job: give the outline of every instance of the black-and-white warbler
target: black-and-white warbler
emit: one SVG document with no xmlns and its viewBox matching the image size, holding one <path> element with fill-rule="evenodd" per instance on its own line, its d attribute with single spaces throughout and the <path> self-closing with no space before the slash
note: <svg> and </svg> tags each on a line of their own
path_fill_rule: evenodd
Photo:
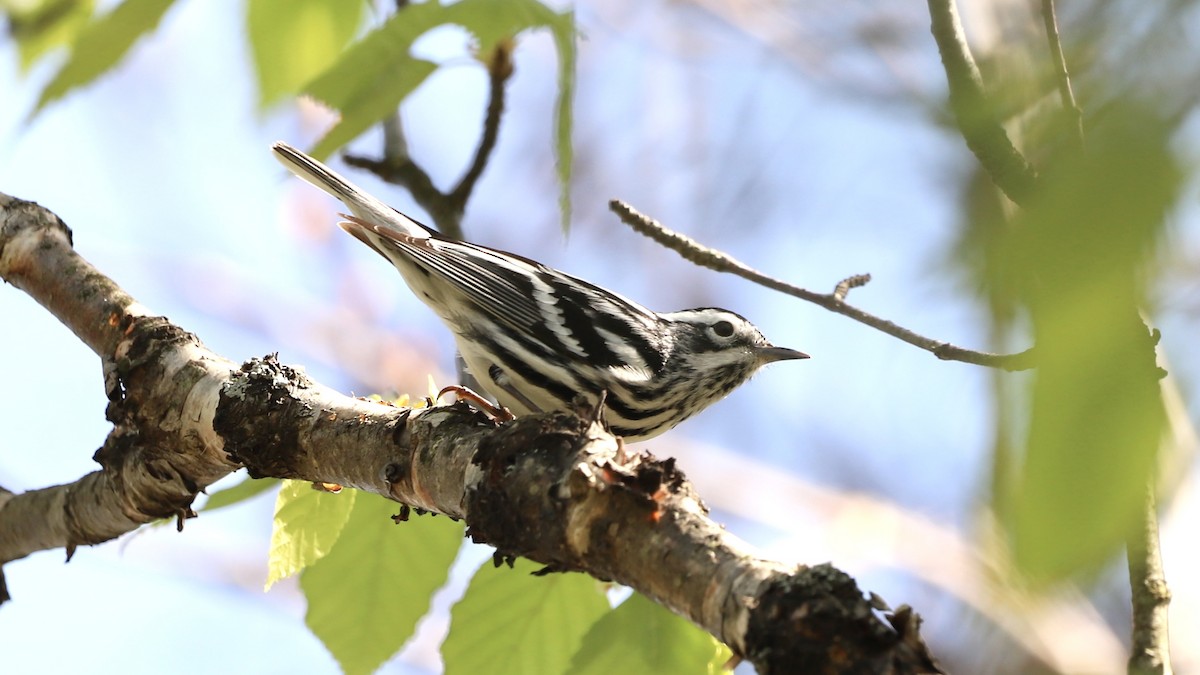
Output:
<svg viewBox="0 0 1200 675">
<path fill-rule="evenodd" d="M 657 314 L 615 293 L 523 257 L 471 243 L 447 239 L 367 194 L 321 163 L 285 143 L 275 143 L 273 152 L 290 171 L 343 202 L 352 213 L 339 226 L 392 262 L 416 295 L 439 315 L 453 333 L 466 367 L 488 394 L 516 414 L 569 409 L 581 394 L 595 402 L 604 390 L 607 419 L 614 434 L 635 441 L 657 436 L 722 398 L 768 362 L 808 358 L 803 352 L 771 345 L 755 326 L 736 313 L 714 307 Z"/>
</svg>

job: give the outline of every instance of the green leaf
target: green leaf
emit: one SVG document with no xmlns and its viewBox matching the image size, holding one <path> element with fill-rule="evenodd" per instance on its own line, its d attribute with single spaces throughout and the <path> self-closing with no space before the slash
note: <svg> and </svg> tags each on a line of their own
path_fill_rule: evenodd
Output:
<svg viewBox="0 0 1200 675">
<path fill-rule="evenodd" d="M 356 501 L 357 491 L 345 490 L 336 494 L 314 489 L 309 481 L 284 480 L 277 497 L 268 566 L 267 590 L 276 582 L 299 572 L 327 555 L 341 536 Z"/>
<path fill-rule="evenodd" d="M 636 592 L 629 599 L 595 623 L 583 639 L 583 646 L 572 659 L 568 675 L 607 675 L 611 673 L 654 673 L 658 675 L 696 675 L 702 673 L 717 675 L 732 655 L 731 650 L 704 631 Z"/>
<path fill-rule="evenodd" d="M 409 52 L 415 39 L 436 25 L 441 25 L 444 8 L 435 1 L 408 6 L 350 48 L 337 63 L 323 73 L 306 88 L 306 93 L 341 112 L 341 119 L 318 143 L 309 153 L 323 159 L 385 117 L 395 112 L 400 102 L 419 86 L 436 68 L 436 64 L 412 57 Z"/>
<path fill-rule="evenodd" d="M 82 30 L 67 61 L 42 92 L 36 107 L 35 113 L 75 88 L 88 84 L 117 64 L 139 37 L 155 28 L 167 10 L 171 7 L 173 0 L 126 0 L 106 15 L 94 21 Z"/>
<path fill-rule="evenodd" d="M 1155 269 L 1148 263 L 1163 232 L 1166 215 L 1176 200 L 1181 173 L 1170 150 L 1171 128 L 1150 111 L 1117 102 L 1107 110 L 1102 123 L 1089 132 L 1087 151 L 1051 163 L 1041 178 L 1041 191 L 1019 223 L 1008 262 L 1022 271 L 1023 294 L 1033 327 L 1038 367 L 1034 374 L 1025 460 L 1018 481 L 1013 517 L 1013 548 L 1018 568 L 1037 583 L 1095 570 L 1113 555 L 1137 524 L 1165 426 L 1153 338 L 1139 313 L 1147 303 L 1145 284 Z"/>
<path fill-rule="evenodd" d="M 573 156 L 572 130 L 573 126 L 573 108 L 576 62 L 574 19 L 573 13 L 568 12 L 560 17 L 556 23 L 551 26 L 558 51 L 560 60 L 554 131 L 556 166 L 560 187 L 559 201 L 561 216 L 561 226 L 565 233 L 569 228 L 572 208 L 570 190 Z"/>
<path fill-rule="evenodd" d="M 0 13 L 7 14 L 9 35 L 16 41 L 20 56 L 22 70 L 27 70 L 39 58 L 53 49 L 72 44 L 81 30 L 88 22 L 94 10 L 94 0 L 34 0 L 26 2 L 19 0 L 0 0 Z"/>
<path fill-rule="evenodd" d="M 442 517 L 422 516 L 396 524 L 389 517 L 399 509 L 397 504 L 373 495 L 362 494 L 356 501 L 342 534 L 332 551 L 301 575 L 301 587 L 308 601 L 306 623 L 335 657 L 346 674 L 371 673 L 399 650 L 414 632 L 417 622 L 428 610 L 433 594 L 445 584 L 452 563 L 461 545 L 464 530 L 461 524 Z"/>
<path fill-rule="evenodd" d="M 202 511 L 209 512 L 245 501 L 280 485 L 280 481 L 272 478 L 252 479 L 246 476 L 241 482 L 210 494 L 204 504 Z"/>
<path fill-rule="evenodd" d="M 582 637 L 595 622 L 611 610 L 599 582 L 580 573 L 554 574 L 538 577 L 530 574 L 540 566 L 520 558 L 513 569 L 486 565 L 477 572 L 463 598 L 452 608 L 450 632 L 441 648 L 446 674 L 471 673 L 488 673 L 492 675 L 563 672 L 580 645 Z"/>
<path fill-rule="evenodd" d="M 344 58 L 332 71 L 328 71 L 309 87 L 308 93 L 338 109 L 341 114 L 340 120 L 323 136 L 309 153 L 319 159 L 325 159 L 332 153 L 396 110 L 400 102 L 419 86 L 438 67 L 431 62 L 406 56 L 392 59 L 391 63 L 397 70 L 391 73 L 378 72 L 370 66 L 360 69 L 356 75 L 347 75 L 341 64 L 348 63 Z M 356 89 L 343 99 L 332 91 L 354 84 Z"/>
<path fill-rule="evenodd" d="M 546 27 L 561 31 L 564 27 L 561 21 L 567 20 L 565 27 L 567 31 L 574 31 L 570 13 L 560 14 L 537 0 L 464 0 L 442 8 L 444 18 L 440 23 L 452 23 L 462 26 L 478 40 L 477 51 L 481 54 L 490 54 L 500 41 L 512 38 L 529 29 Z"/>
<path fill-rule="evenodd" d="M 353 36 L 361 22 L 365 2 L 350 0 L 251 0 L 246 3 L 248 35 L 254 58 L 260 93 L 260 103 L 264 106 L 295 92 L 336 61 L 344 46 Z"/>
</svg>

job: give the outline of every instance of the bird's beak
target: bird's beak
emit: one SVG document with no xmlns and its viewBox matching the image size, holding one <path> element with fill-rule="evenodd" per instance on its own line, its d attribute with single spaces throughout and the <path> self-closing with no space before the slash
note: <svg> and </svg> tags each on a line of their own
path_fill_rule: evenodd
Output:
<svg viewBox="0 0 1200 675">
<path fill-rule="evenodd" d="M 792 349 L 782 347 L 768 346 L 757 348 L 756 353 L 761 363 L 769 363 L 784 360 L 807 359 L 811 357 L 808 354 Z"/>
</svg>

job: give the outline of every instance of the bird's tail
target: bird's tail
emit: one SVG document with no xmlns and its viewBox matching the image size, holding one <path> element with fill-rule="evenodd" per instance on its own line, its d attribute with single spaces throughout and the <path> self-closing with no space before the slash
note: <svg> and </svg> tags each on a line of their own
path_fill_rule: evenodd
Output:
<svg viewBox="0 0 1200 675">
<path fill-rule="evenodd" d="M 301 151 L 283 142 L 276 142 L 272 147 L 275 156 L 289 171 L 341 201 L 357 217 L 372 224 L 398 230 L 402 233 L 415 238 L 424 238 L 430 236 L 428 229 L 362 190 L 322 163 Z"/>
</svg>

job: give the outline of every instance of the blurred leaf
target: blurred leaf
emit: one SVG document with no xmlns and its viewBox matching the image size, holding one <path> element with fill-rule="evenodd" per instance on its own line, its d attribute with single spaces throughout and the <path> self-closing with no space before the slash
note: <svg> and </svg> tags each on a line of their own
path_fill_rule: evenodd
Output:
<svg viewBox="0 0 1200 675">
<path fill-rule="evenodd" d="M 464 0 L 442 7 L 444 19 L 441 23 L 452 23 L 462 26 L 478 40 L 476 51 L 481 54 L 490 54 L 500 41 L 509 39 L 528 29 L 550 26 L 560 15 L 537 0 Z"/>
<path fill-rule="evenodd" d="M 267 590 L 276 582 L 297 573 L 321 559 L 330 552 L 342 534 L 356 500 L 357 491 L 345 490 L 336 494 L 314 489 L 308 481 L 284 480 L 277 497 L 268 564 Z"/>
<path fill-rule="evenodd" d="M 66 62 L 42 92 L 36 107 L 35 113 L 75 88 L 88 84 L 117 64 L 139 37 L 155 28 L 167 10 L 171 7 L 173 0 L 127 0 L 104 16 L 94 21 L 82 29 Z"/>
<path fill-rule="evenodd" d="M 444 8 L 436 2 L 408 5 L 398 12 L 382 26 L 351 46 L 335 64 L 312 81 L 305 92 L 341 112 L 341 119 L 317 144 L 309 153 L 317 158 L 322 159 L 395 111 L 401 101 L 420 85 L 437 67 L 434 63 L 412 57 L 409 52 L 413 42 L 426 31 L 443 23 Z"/>
<path fill-rule="evenodd" d="M 7 15 L 10 36 L 16 41 L 20 56 L 22 70 L 27 70 L 37 59 L 57 47 L 68 46 L 73 43 L 81 29 L 86 25 L 94 10 L 94 0 L 0 0 L 0 13 Z"/>
<path fill-rule="evenodd" d="M 1113 554 L 1136 524 L 1165 424 L 1153 339 L 1138 312 L 1145 302 L 1145 275 L 1151 271 L 1147 263 L 1177 195 L 1181 175 L 1169 148 L 1170 127 L 1145 109 L 1117 106 L 1107 111 L 1103 123 L 1089 133 L 1087 153 L 1069 155 L 1046 169 L 1038 197 L 1018 223 L 1008 262 L 1022 270 L 1023 293 L 1033 326 L 1038 364 L 1033 386 L 1028 441 L 1014 508 L 1014 550 L 1018 567 L 1035 581 L 1050 581 L 1096 568 Z"/>
<path fill-rule="evenodd" d="M 493 675 L 564 672 L 588 629 L 611 610 L 599 582 L 585 575 L 573 573 L 532 576 L 540 566 L 520 558 L 513 569 L 485 565 L 474 576 L 463 598 L 452 609 L 450 631 L 441 648 L 446 673 L 486 673 Z"/>
<path fill-rule="evenodd" d="M 265 106 L 298 90 L 334 62 L 361 23 L 365 2 L 352 0 L 249 0 L 246 5 L 248 35 L 254 58 L 260 93 L 260 103 Z"/>
<path fill-rule="evenodd" d="M 279 487 L 280 481 L 272 478 L 252 479 L 246 476 L 242 481 L 234 485 L 212 493 L 206 500 L 202 510 L 208 512 L 236 504 L 256 496 L 271 489 Z"/>
<path fill-rule="evenodd" d="M 301 587 L 308 601 L 306 623 L 335 657 L 346 674 L 371 673 L 398 651 L 414 632 L 417 622 L 428 610 L 433 594 L 445 584 L 451 566 L 461 545 L 464 526 L 447 518 L 424 516 L 396 524 L 390 517 L 399 508 L 397 504 L 373 495 L 363 494 L 356 499 L 343 533 L 331 552 L 301 575 Z"/>
<path fill-rule="evenodd" d="M 389 115 L 437 68 L 437 64 L 411 56 L 410 49 L 415 40 L 434 27 L 450 24 L 460 25 L 477 39 L 476 49 L 481 55 L 490 53 L 498 42 L 534 28 L 547 28 L 552 31 L 560 60 L 558 99 L 556 105 L 553 144 L 557 159 L 557 171 L 561 185 L 560 200 L 565 224 L 569 216 L 569 185 L 572 157 L 571 135 L 575 61 L 573 13 L 558 13 L 536 0 L 464 0 L 446 7 L 434 1 L 409 5 L 394 15 L 382 26 L 351 47 L 340 60 L 310 84 L 305 92 L 341 112 L 341 119 L 309 153 L 323 159 Z"/>
<path fill-rule="evenodd" d="M 574 17 L 571 11 L 559 16 L 551 26 L 560 59 L 554 131 L 556 166 L 560 188 L 559 202 L 561 217 L 561 226 L 565 233 L 569 228 L 572 207 L 570 195 L 570 186 L 573 157 L 572 131 L 573 127 L 573 112 L 576 60 Z"/>
<path fill-rule="evenodd" d="M 658 675 L 696 675 L 702 673 L 719 674 L 732 654 L 731 650 L 691 623 L 635 592 L 630 598 L 596 622 L 583 638 L 583 646 L 573 657 L 568 673 L 572 675 L 606 675 L 610 673 L 654 673 Z"/>
</svg>

